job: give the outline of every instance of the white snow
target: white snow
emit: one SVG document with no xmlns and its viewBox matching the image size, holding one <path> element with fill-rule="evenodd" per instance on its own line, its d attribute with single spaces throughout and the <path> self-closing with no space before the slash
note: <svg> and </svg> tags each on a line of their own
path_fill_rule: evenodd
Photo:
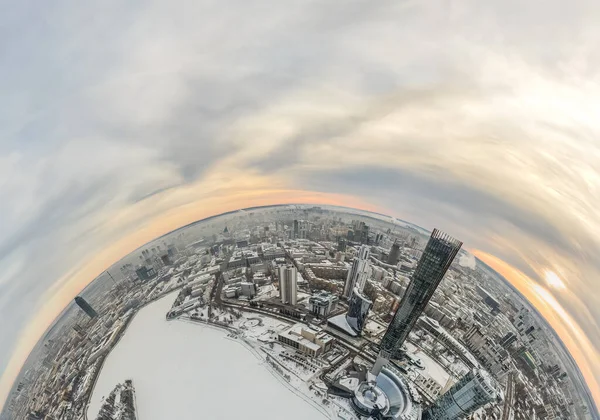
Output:
<svg viewBox="0 0 600 420">
<path fill-rule="evenodd" d="M 162 420 L 203 418 L 220 419 L 240 418 L 265 420 L 286 418 L 292 420 L 323 418 L 323 414 L 291 390 L 254 355 L 238 341 L 227 337 L 227 332 L 212 327 L 178 321 L 166 321 L 165 317 L 176 296 L 175 292 L 143 308 L 136 316 L 121 340 L 108 356 L 97 382 L 88 411 L 88 420 L 95 419 L 101 404 L 102 397 L 107 396 L 116 384 L 131 378 L 135 386 L 139 418 L 145 420 Z"/>
<path fill-rule="evenodd" d="M 406 345 L 409 352 L 415 356 L 420 359 L 425 369 L 419 372 L 424 375 L 428 376 L 441 386 L 444 387 L 450 375 L 443 366 L 434 360 L 424 352 L 420 350 L 417 346 L 409 342 L 405 342 Z"/>
</svg>

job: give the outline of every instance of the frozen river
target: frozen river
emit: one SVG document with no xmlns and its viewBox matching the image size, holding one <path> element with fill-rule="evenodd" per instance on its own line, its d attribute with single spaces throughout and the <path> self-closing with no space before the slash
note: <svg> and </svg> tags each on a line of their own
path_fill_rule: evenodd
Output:
<svg viewBox="0 0 600 420">
<path fill-rule="evenodd" d="M 324 418 L 323 414 L 291 391 L 267 370 L 255 356 L 241 344 L 227 338 L 225 331 L 179 321 L 165 321 L 165 315 L 177 294 L 171 294 L 145 307 L 136 315 L 122 339 L 108 356 L 97 382 L 88 411 L 88 420 L 95 420 L 103 397 L 108 395 L 116 384 L 127 379 L 132 379 L 136 390 L 139 420 L 208 419 L 233 419 L 237 418 L 266 420 L 286 418 L 292 420 Z"/>
</svg>

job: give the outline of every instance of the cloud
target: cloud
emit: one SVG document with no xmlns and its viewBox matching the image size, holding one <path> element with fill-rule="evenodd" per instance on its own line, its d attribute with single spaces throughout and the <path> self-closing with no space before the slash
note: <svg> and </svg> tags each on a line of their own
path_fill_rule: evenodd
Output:
<svg viewBox="0 0 600 420">
<path fill-rule="evenodd" d="M 97 5 L 64 0 L 41 5 L 21 1 L 6 6 L 0 19 L 0 170 L 0 371 L 15 371 L 40 329 L 38 313 L 55 314 L 46 308 L 46 299 L 65 304 L 84 284 L 72 276 L 85 268 L 87 281 L 135 245 L 189 220 L 248 203 L 319 199 L 367 206 L 431 228 L 439 227 L 464 240 L 468 247 L 484 250 L 515 266 L 536 282 L 547 268 L 560 274 L 568 289 L 551 295 L 586 335 L 596 352 L 600 346 L 600 296 L 592 282 L 600 273 L 596 256 L 600 250 L 600 151 L 597 112 L 600 106 L 598 3 L 578 0 L 566 8 L 560 1 L 502 2 L 349 2 L 339 3 L 247 1 L 225 6 L 217 2 L 164 2 L 141 0 L 132 5 L 110 0 Z M 2 377 L 4 394 L 10 380 Z"/>
<path fill-rule="evenodd" d="M 461 255 L 458 261 L 458 262 L 460 266 L 472 269 L 476 269 L 476 260 L 475 258 L 472 254 L 468 253 L 470 254 L 465 254 Z"/>
</svg>

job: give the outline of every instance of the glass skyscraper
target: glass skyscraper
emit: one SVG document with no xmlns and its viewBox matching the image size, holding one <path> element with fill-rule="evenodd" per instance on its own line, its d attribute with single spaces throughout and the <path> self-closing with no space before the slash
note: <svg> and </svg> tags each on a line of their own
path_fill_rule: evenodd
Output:
<svg viewBox="0 0 600 420">
<path fill-rule="evenodd" d="M 368 245 L 362 245 L 359 250 L 348 273 L 342 296 L 345 298 L 349 299 L 355 287 L 362 291 L 369 275 L 369 263 L 370 251 Z"/>
<path fill-rule="evenodd" d="M 401 300 L 398 308 L 381 342 L 381 357 L 388 360 L 399 350 L 441 281 L 461 247 L 461 242 L 436 229 L 435 228 L 418 263 L 409 285 Z"/>
<path fill-rule="evenodd" d="M 465 418 L 480 408 L 493 401 L 502 398 L 502 394 L 497 384 L 485 370 L 479 369 L 469 372 L 464 376 L 445 393 L 436 400 L 433 405 L 426 410 L 423 414 L 423 420 L 455 420 Z"/>
<path fill-rule="evenodd" d="M 85 299 L 79 296 L 78 296 L 74 299 L 76 303 L 90 318 L 94 318 L 98 316 L 97 312 L 93 309 Z"/>
<path fill-rule="evenodd" d="M 349 301 L 349 309 L 346 318 L 349 325 L 360 335 L 365 324 L 369 311 L 373 305 L 373 302 L 366 297 L 357 287 L 355 287 Z"/>
</svg>

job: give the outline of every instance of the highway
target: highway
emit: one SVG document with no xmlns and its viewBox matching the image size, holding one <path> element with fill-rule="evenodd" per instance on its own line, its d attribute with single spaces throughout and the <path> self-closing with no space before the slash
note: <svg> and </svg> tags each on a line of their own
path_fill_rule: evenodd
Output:
<svg viewBox="0 0 600 420">
<path fill-rule="evenodd" d="M 508 374 L 507 385 L 505 392 L 505 399 L 503 409 L 502 420 L 509 420 L 513 417 L 511 415 L 513 410 L 514 394 L 514 374 L 515 373 L 511 372 Z"/>
</svg>

